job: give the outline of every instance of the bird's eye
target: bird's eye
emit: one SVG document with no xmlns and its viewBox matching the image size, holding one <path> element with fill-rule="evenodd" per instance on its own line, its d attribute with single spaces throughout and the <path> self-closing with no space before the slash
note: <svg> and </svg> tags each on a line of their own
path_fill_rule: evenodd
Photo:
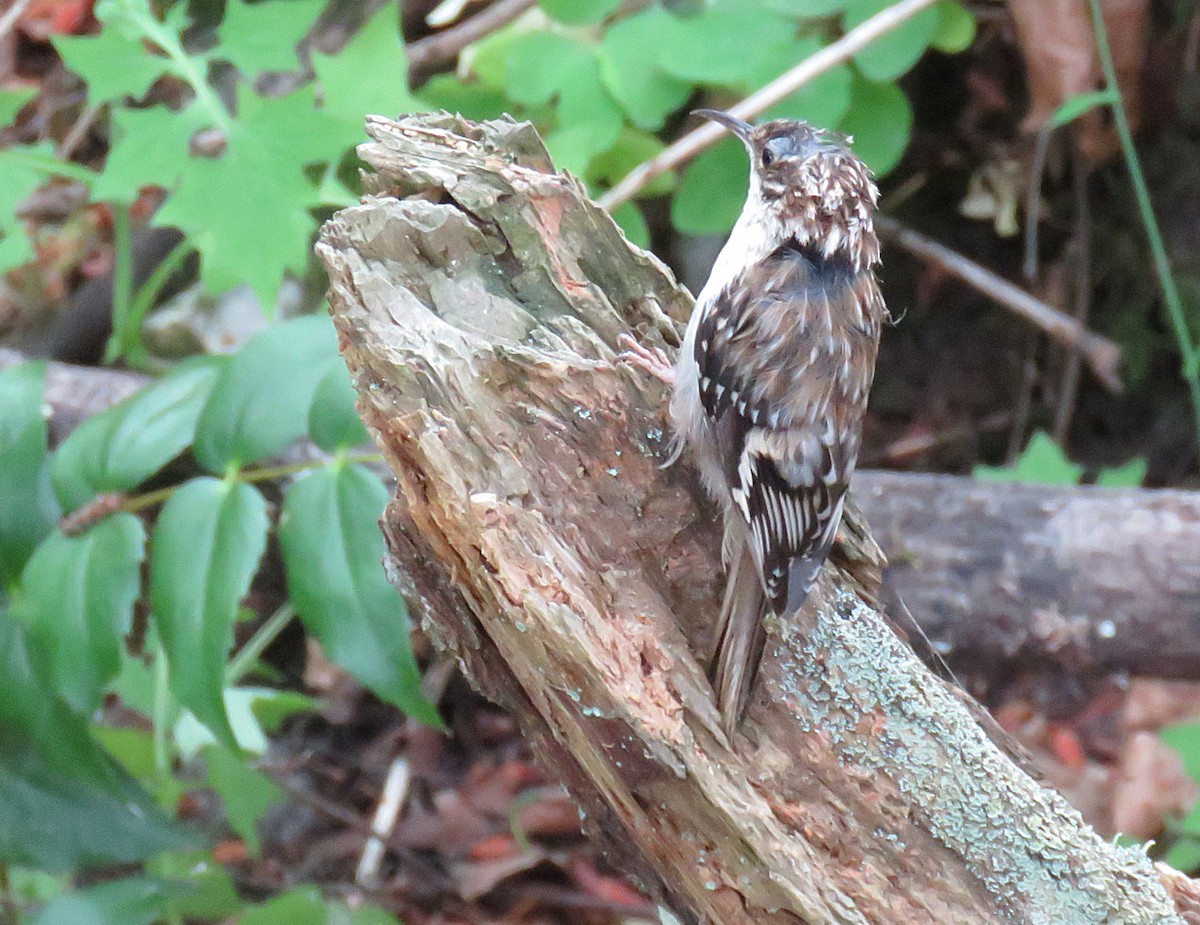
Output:
<svg viewBox="0 0 1200 925">
<path fill-rule="evenodd" d="M 761 154 L 761 165 L 765 168 L 770 167 L 775 160 L 775 154 L 768 148 L 764 148 Z"/>
</svg>

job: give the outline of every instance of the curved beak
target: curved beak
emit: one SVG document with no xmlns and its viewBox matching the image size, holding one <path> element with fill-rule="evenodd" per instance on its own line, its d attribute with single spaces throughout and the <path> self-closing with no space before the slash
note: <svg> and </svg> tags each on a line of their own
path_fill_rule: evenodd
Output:
<svg viewBox="0 0 1200 925">
<path fill-rule="evenodd" d="M 745 143 L 749 143 L 753 126 L 746 122 L 724 111 L 709 109 L 696 109 L 692 114 L 720 124 Z"/>
</svg>

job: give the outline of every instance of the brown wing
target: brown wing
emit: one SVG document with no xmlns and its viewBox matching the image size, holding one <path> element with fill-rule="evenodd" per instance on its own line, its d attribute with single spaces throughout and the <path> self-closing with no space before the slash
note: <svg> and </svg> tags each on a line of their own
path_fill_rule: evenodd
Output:
<svg viewBox="0 0 1200 925">
<path fill-rule="evenodd" d="M 787 245 L 747 270 L 708 306 L 694 340 L 701 399 L 722 454 L 730 495 L 748 525 L 751 544 L 771 606 L 779 614 L 801 606 L 830 548 L 840 517 L 842 500 L 857 457 L 862 416 L 870 386 L 884 307 L 871 271 L 855 272 L 849 263 L 822 258 L 810 249 Z"/>
</svg>

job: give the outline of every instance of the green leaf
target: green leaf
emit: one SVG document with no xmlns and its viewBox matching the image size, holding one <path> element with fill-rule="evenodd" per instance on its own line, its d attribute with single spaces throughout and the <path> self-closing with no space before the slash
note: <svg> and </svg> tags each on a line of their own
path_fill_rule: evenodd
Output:
<svg viewBox="0 0 1200 925">
<path fill-rule="evenodd" d="M 540 0 L 541 7 L 549 16 L 567 25 L 586 25 L 600 22 L 619 7 L 621 0 Z"/>
<path fill-rule="evenodd" d="M 369 442 L 370 437 L 358 415 L 355 405 L 356 395 L 348 370 L 342 362 L 330 364 L 329 370 L 317 385 L 309 414 L 308 431 L 312 440 L 325 451 L 333 453 Z"/>
<path fill-rule="evenodd" d="M 233 642 L 233 627 L 241 599 L 245 596 L 265 548 L 268 523 L 264 499 L 251 485 L 200 477 L 185 484 L 165 504 L 154 528 L 150 585 L 151 605 L 170 668 L 170 686 L 180 703 L 192 711 L 226 745 L 238 747 L 224 706 L 225 664 Z"/>
<path fill-rule="evenodd" d="M 765 0 L 765 6 L 773 11 L 802 18 L 816 18 L 829 16 L 843 11 L 852 4 L 854 0 Z"/>
<path fill-rule="evenodd" d="M 168 897 L 166 921 L 234 922 L 234 913 L 240 912 L 244 905 L 236 890 L 228 870 L 215 862 L 207 851 L 165 853 L 154 858 L 147 866 L 148 871 L 161 878 L 172 881 L 186 881 L 189 891 L 181 895 Z"/>
<path fill-rule="evenodd" d="M 1194 723 L 1185 723 L 1168 726 L 1162 730 L 1160 734 L 1164 743 L 1178 753 L 1182 761 L 1186 774 L 1194 780 L 1200 780 L 1200 724 Z"/>
<path fill-rule="evenodd" d="M 937 7 L 930 7 L 916 14 L 899 26 L 876 39 L 853 57 L 857 66 L 868 79 L 879 82 L 890 81 L 908 71 L 919 59 L 932 40 L 939 26 L 940 16 Z M 849 31 L 893 4 L 893 0 L 855 0 L 847 8 L 843 18 L 844 30 Z"/>
<path fill-rule="evenodd" d="M 201 465 L 211 472 L 223 473 L 231 466 L 245 465 L 277 453 L 305 434 L 314 391 L 332 363 L 340 361 L 336 352 L 336 337 L 329 316 L 311 315 L 272 325 L 251 339 L 224 367 L 199 418 L 193 451 Z"/>
<path fill-rule="evenodd" d="M 90 737 L 84 720 L 72 712 L 33 668 L 24 627 L 0 610 L 0 807 L 0 861 L 52 871 L 72 871 L 91 866 L 139 861 L 160 851 L 185 847 L 189 840 L 164 817 L 150 798 Z"/>
<path fill-rule="evenodd" d="M 973 473 L 976 478 L 986 481 L 1070 485 L 1077 484 L 1083 472 L 1083 467 L 1071 463 L 1062 451 L 1046 433 L 1039 432 L 1034 435 L 1014 467 L 999 467 L 977 466 Z"/>
<path fill-rule="evenodd" d="M 226 688 L 224 692 L 225 707 L 237 744 L 243 752 L 253 755 L 263 755 L 269 746 L 267 733 L 278 729 L 284 719 L 301 712 L 311 712 L 317 704 L 313 699 L 295 692 L 259 687 L 242 686 Z M 207 747 L 221 743 L 192 713 L 183 712 L 174 726 L 173 732 L 177 749 L 184 760 L 189 761 Z"/>
<path fill-rule="evenodd" d="M 0 90 L 0 127 L 6 127 L 15 124 L 18 115 L 23 107 L 37 95 L 38 89 L 31 87 L 8 90 Z"/>
<path fill-rule="evenodd" d="M 648 250 L 651 244 L 649 231 L 644 217 L 639 207 L 634 202 L 626 202 L 613 211 L 612 218 L 616 221 L 631 243 Z"/>
<path fill-rule="evenodd" d="M 840 131 L 853 138 L 853 151 L 881 178 L 898 163 L 907 146 L 911 132 L 913 117 L 911 106 L 904 92 L 894 83 L 874 83 L 855 75 L 853 83 L 851 108 L 839 125 Z"/>
<path fill-rule="evenodd" d="M 341 902 L 328 901 L 326 905 L 327 918 L 326 925 L 398 925 L 398 921 L 395 916 L 377 906 L 365 905 L 360 905 L 350 908 Z"/>
<path fill-rule="evenodd" d="M 1102 469 L 1097 478 L 1096 484 L 1107 487 L 1140 487 L 1144 482 L 1147 470 L 1147 460 L 1143 458 L 1135 458 L 1123 466 Z"/>
<path fill-rule="evenodd" d="M 51 900 L 35 921 L 34 925 L 148 925 L 159 920 L 168 895 L 179 890 L 178 886 L 171 886 L 155 879 L 144 877 L 128 877 L 122 879 L 58 896 Z"/>
<path fill-rule="evenodd" d="M 82 535 L 67 536 L 56 530 L 36 550 L 24 570 L 19 613 L 29 622 L 37 654 L 45 659 L 49 673 L 64 699 L 77 713 L 87 714 L 99 707 L 104 687 L 120 670 L 121 642 L 131 625 L 133 604 L 141 590 L 140 571 L 146 538 L 140 520 L 131 514 L 119 513 L 98 522 Z"/>
<path fill-rule="evenodd" d="M 175 190 L 194 162 L 189 153 L 189 142 L 197 130 L 210 126 L 206 113 L 200 106 L 192 105 L 181 111 L 175 112 L 159 106 L 144 109 L 116 108 L 110 116 L 110 130 L 113 140 L 102 172 L 92 186 L 94 199 L 108 199 L 128 204 L 135 201 L 144 186 L 160 186 L 168 190 Z"/>
<path fill-rule="evenodd" d="M 552 32 L 529 32 L 521 35 L 509 45 L 506 64 L 505 84 L 508 95 L 514 101 L 528 105 L 536 105 L 546 103 L 566 86 L 580 58 L 591 55 L 585 47 L 573 39 Z"/>
<path fill-rule="evenodd" d="M 639 165 L 664 150 L 665 145 L 652 134 L 638 129 L 627 127 L 622 130 L 615 143 L 606 150 L 595 156 L 589 163 L 586 175 L 589 183 L 605 186 L 613 186 Z M 647 185 L 639 194 L 644 197 L 660 196 L 670 192 L 675 187 L 676 175 L 672 172 L 666 172 Z"/>
<path fill-rule="evenodd" d="M 749 170 L 745 149 L 739 142 L 727 138 L 698 156 L 688 168 L 672 203 L 671 214 L 673 224 L 681 232 L 697 235 L 727 233 L 732 227 L 745 201 Z"/>
<path fill-rule="evenodd" d="M 376 114 L 391 117 L 420 108 L 409 91 L 407 79 L 407 60 L 399 33 L 396 5 L 388 3 L 382 7 L 337 56 L 312 53 L 312 64 L 323 93 L 323 110 L 343 126 L 343 142 L 352 143 L 364 139 L 363 128 L 366 114 Z"/>
<path fill-rule="evenodd" d="M 86 84 L 89 104 L 94 105 L 127 97 L 141 99 L 157 79 L 172 68 L 168 59 L 152 54 L 139 39 L 125 35 L 119 28 L 109 25 L 92 37 L 55 36 L 53 40 L 54 46 L 68 68 L 81 77 Z"/>
<path fill-rule="evenodd" d="M 33 260 L 36 255 L 28 236 L 20 227 L 6 232 L 0 227 L 0 274 L 6 273 Z M 0 164 L 4 160 L 0 156 Z M 4 195 L 0 190 L 0 196 Z"/>
<path fill-rule="evenodd" d="M 252 78 L 262 71 L 293 71 L 301 67 L 295 48 L 308 32 L 325 5 L 324 0 L 275 0 L 250 4 L 240 0 L 230 0 L 226 5 L 224 18 L 218 30 L 219 44 L 211 56 L 232 62 L 245 75 Z"/>
<path fill-rule="evenodd" d="M 592 54 L 576 59 L 570 70 L 559 99 L 557 128 L 546 137 L 546 145 L 558 168 L 583 176 L 593 158 L 611 147 L 621 135 L 623 120 L 621 110 L 604 87 L 601 77 L 598 62 Z"/>
<path fill-rule="evenodd" d="M 751 75 L 756 70 L 756 62 L 763 58 L 773 60 L 785 55 L 794 43 L 794 24 L 784 17 L 747 5 L 710 8 L 700 15 L 676 21 L 672 29 L 660 37 L 659 64 L 663 71 L 682 80 L 698 83 L 748 86 L 755 82 Z"/>
<path fill-rule="evenodd" d="M 498 118 L 511 108 L 504 94 L 490 85 L 478 80 L 465 81 L 451 74 L 439 74 L 429 79 L 421 88 L 418 94 L 419 108 L 430 110 L 443 110 L 461 115 L 469 119 L 480 121 Z"/>
<path fill-rule="evenodd" d="M 261 855 L 261 844 L 257 830 L 258 823 L 268 809 L 283 802 L 286 796 L 283 790 L 264 774 L 251 766 L 244 756 L 213 745 L 204 751 L 209 785 L 221 796 L 231 828 L 243 839 L 252 857 Z"/>
<path fill-rule="evenodd" d="M 180 364 L 168 375 L 110 409 L 85 421 L 68 437 L 54 454 L 51 466 L 51 475 L 58 498 L 66 510 L 73 511 L 102 493 L 128 491 L 139 485 L 186 449 L 194 438 L 198 419 L 224 364 L 224 358 L 202 358 Z"/>
<path fill-rule="evenodd" d="M 606 86 L 637 127 L 654 131 L 661 127 L 666 117 L 684 104 L 692 92 L 692 85 L 659 69 L 657 60 L 662 48 L 662 37 L 674 27 L 675 20 L 659 7 L 655 6 L 616 24 L 606 32 L 600 50 L 601 72 Z"/>
<path fill-rule="evenodd" d="M 509 63 L 509 49 L 525 35 L 523 31 L 511 25 L 494 32 L 468 48 L 463 55 L 463 61 L 468 67 L 480 86 L 503 94 L 506 88 Z"/>
<path fill-rule="evenodd" d="M 95 725 L 92 729 L 93 736 L 121 766 L 126 771 L 136 779 L 149 782 L 158 772 L 156 761 L 154 737 L 150 732 L 132 727 L 114 727 Z"/>
<path fill-rule="evenodd" d="M 1047 125 L 1053 127 L 1060 127 L 1073 121 L 1094 108 L 1112 105 L 1116 102 L 1116 94 L 1110 89 L 1076 94 L 1063 101 L 1047 121 Z"/>
<path fill-rule="evenodd" d="M 930 42 L 931 46 L 946 53 L 959 53 L 969 48 L 975 38 L 976 28 L 974 15 L 957 0 L 942 0 L 936 5 L 939 16 L 937 28 Z"/>
<path fill-rule="evenodd" d="M 1163 859 L 1165 863 L 1184 873 L 1191 873 L 1200 867 L 1200 840 L 1192 838 L 1183 838 L 1173 844 Z"/>
<path fill-rule="evenodd" d="M 326 925 L 326 915 L 324 903 L 319 892 L 315 887 L 308 886 L 296 888 L 275 898 L 264 904 L 246 909 L 240 920 L 239 925 Z"/>
<path fill-rule="evenodd" d="M 310 241 L 317 224 L 308 209 L 317 204 L 316 188 L 303 172 L 307 165 L 324 162 L 338 155 L 345 145 L 344 131 L 334 121 L 314 109 L 313 88 L 305 87 L 283 98 L 266 99 L 248 91 L 241 96 L 239 117 L 229 132 L 227 151 L 219 159 L 195 158 L 188 167 L 186 180 L 157 213 L 155 224 L 183 229 L 202 257 L 201 277 L 211 292 L 222 292 L 248 282 L 266 311 L 272 312 L 285 270 L 302 275 L 307 265 Z M 247 221 L 247 209 L 253 213 L 254 221 Z"/>
<path fill-rule="evenodd" d="M 3 476 L 0 480 L 0 598 L 17 579 L 34 548 L 52 529 L 60 513 L 50 488 L 47 448 L 48 433 L 42 407 L 46 363 L 37 362 L 16 365 L 0 372 L 0 472 Z"/>
<path fill-rule="evenodd" d="M 381 562 L 384 555 L 383 539 L 376 523 L 387 501 L 387 492 L 377 476 L 360 466 L 331 466 L 313 471 L 292 485 L 285 500 L 279 530 L 291 599 L 306 627 L 317 637 L 329 657 L 379 696 L 424 722 L 440 726 L 435 708 L 421 695 L 419 671 L 409 645 L 408 617 L 402 600 L 387 580 Z"/>
<path fill-rule="evenodd" d="M 0 253 L 0 273 L 29 261 L 34 254 L 23 227 L 12 218 L 22 200 L 34 192 L 48 176 L 29 158 L 53 158 L 54 148 L 50 142 L 0 151 L 0 223 L 0 229 L 13 220 L 12 225 L 6 229 L 3 244 L 4 251 Z"/>
</svg>

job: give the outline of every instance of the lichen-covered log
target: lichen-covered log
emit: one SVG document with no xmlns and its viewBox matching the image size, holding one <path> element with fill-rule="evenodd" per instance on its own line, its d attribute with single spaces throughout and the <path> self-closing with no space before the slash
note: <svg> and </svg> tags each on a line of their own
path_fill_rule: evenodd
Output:
<svg viewBox="0 0 1200 925">
<path fill-rule="evenodd" d="M 1099 839 L 1061 798 L 1020 772 L 891 632 L 876 609 L 873 543 L 854 529 L 801 615 L 774 629 L 745 722 L 732 741 L 724 739 L 702 668 L 722 581 L 716 522 L 700 502 L 687 465 L 659 468 L 666 451 L 662 388 L 616 361 L 617 336 L 628 329 L 650 344 L 674 347 L 690 301 L 655 258 L 632 247 L 572 179 L 556 176 L 532 128 L 505 122 L 477 125 L 449 116 L 369 121 L 367 197 L 326 224 L 318 251 L 330 271 L 334 314 L 363 414 L 399 479 L 399 493 L 384 518 L 393 575 L 438 645 L 455 656 L 478 688 L 512 709 L 538 753 L 583 805 L 588 831 L 689 923 L 914 922 L 1157 923 L 1179 921 L 1164 886 L 1143 854 Z"/>
</svg>

